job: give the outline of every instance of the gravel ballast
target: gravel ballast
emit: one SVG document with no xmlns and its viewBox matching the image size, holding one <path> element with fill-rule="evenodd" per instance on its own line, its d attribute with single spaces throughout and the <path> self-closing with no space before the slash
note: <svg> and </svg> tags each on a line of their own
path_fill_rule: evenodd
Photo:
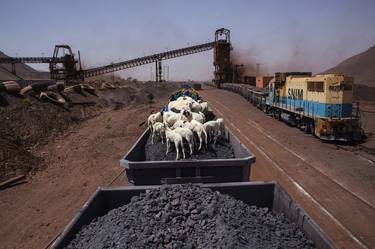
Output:
<svg viewBox="0 0 375 249">
<path fill-rule="evenodd" d="M 305 238 L 303 232 L 287 220 L 283 214 L 273 214 L 269 209 L 250 206 L 227 195 L 194 185 L 189 184 L 185 185 L 168 185 L 155 189 L 150 190 L 143 194 L 133 197 L 130 203 L 112 210 L 105 215 L 95 219 L 88 225 L 83 227 L 73 240 L 66 248 L 70 249 L 87 248 L 94 249 L 113 248 L 307 248 L 315 248 L 313 242 Z"/>
<path fill-rule="evenodd" d="M 192 156 L 190 156 L 190 150 L 187 143 L 184 144 L 186 159 L 194 159 L 198 160 L 209 159 L 226 159 L 235 158 L 234 152 L 232 147 L 230 143 L 223 139 L 218 139 L 216 144 L 209 143 L 207 148 L 203 148 L 199 151 L 195 150 Z M 151 143 L 151 137 L 150 135 L 145 145 L 145 161 L 157 161 L 176 160 L 176 155 L 175 146 L 172 142 L 171 144 L 169 153 L 166 156 L 166 143 L 162 144 L 157 138 L 154 138 L 154 144 Z M 182 159 L 182 153 L 180 150 L 180 159 Z"/>
</svg>

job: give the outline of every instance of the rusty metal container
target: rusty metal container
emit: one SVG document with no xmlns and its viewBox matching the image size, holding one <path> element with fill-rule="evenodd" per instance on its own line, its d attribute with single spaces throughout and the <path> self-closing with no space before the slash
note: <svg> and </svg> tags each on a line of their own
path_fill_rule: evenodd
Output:
<svg viewBox="0 0 375 249">
<path fill-rule="evenodd" d="M 186 160 L 172 161 L 145 161 L 144 148 L 149 136 L 149 130 L 147 129 L 120 162 L 120 165 L 126 169 L 126 174 L 129 184 L 134 185 L 155 185 L 169 183 L 188 183 L 186 182 L 199 183 L 232 182 L 250 181 L 251 164 L 255 162 L 255 156 L 228 130 L 226 130 L 226 137 L 233 149 L 235 158 L 227 159 Z"/>
</svg>

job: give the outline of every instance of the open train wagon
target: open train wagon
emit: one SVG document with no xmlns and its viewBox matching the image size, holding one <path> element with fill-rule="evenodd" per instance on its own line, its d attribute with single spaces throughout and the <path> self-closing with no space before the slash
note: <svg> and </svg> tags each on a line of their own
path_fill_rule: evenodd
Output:
<svg viewBox="0 0 375 249">
<path fill-rule="evenodd" d="M 178 183 L 197 182 L 201 183 L 228 182 L 249 181 L 250 178 L 251 166 L 255 161 L 255 157 L 239 140 L 235 135 L 226 129 L 226 137 L 233 149 L 235 158 L 225 159 L 188 160 L 154 161 L 145 161 L 145 144 L 151 132 L 147 129 L 120 162 L 120 165 L 126 169 L 126 174 L 129 184 L 136 185 L 150 185 L 170 183 Z"/>
<path fill-rule="evenodd" d="M 275 213 L 284 213 L 289 220 L 294 223 L 303 230 L 307 238 L 312 240 L 317 248 L 322 249 L 331 249 L 336 248 L 331 240 L 309 216 L 290 196 L 280 185 L 274 182 L 244 182 L 241 183 L 203 184 L 202 187 L 208 188 L 229 195 L 250 205 L 254 205 L 258 207 L 267 207 Z M 121 206 L 130 202 L 132 197 L 144 192 L 148 189 L 156 188 L 159 186 L 131 186 L 127 187 L 99 188 L 94 194 L 84 205 L 81 209 L 66 227 L 62 233 L 52 245 L 52 249 L 63 249 L 73 240 L 77 232 L 84 226 L 88 224 L 94 219 L 104 215 L 111 210 Z"/>
</svg>

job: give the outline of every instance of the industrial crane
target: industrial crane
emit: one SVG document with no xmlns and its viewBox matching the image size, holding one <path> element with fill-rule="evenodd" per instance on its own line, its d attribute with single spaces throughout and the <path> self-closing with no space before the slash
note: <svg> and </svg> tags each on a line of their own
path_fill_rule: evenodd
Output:
<svg viewBox="0 0 375 249">
<path fill-rule="evenodd" d="M 63 80 L 67 83 L 78 81 L 83 79 L 130 68 L 152 63 L 155 63 L 156 67 L 156 81 L 162 81 L 162 72 L 161 61 L 187 55 L 215 49 L 214 63 L 215 67 L 215 79 L 221 81 L 226 80 L 230 76 L 223 76 L 223 74 L 231 74 L 229 53 L 230 43 L 230 31 L 223 28 L 217 30 L 215 33 L 215 41 L 165 52 L 151 55 L 103 66 L 83 70 L 81 64 L 80 54 L 78 50 L 78 59 L 76 59 L 69 45 L 56 45 L 52 57 L 10 57 L 0 58 L 0 63 L 8 63 L 12 64 L 12 71 L 15 75 L 15 63 L 48 63 L 50 71 L 51 78 L 57 80 Z M 221 48 L 225 48 L 224 53 L 220 53 Z M 228 58 L 222 59 L 223 55 Z"/>
</svg>

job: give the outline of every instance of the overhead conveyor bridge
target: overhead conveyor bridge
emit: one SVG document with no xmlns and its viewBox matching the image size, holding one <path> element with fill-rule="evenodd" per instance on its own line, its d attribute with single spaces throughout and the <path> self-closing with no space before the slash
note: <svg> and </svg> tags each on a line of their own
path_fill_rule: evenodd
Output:
<svg viewBox="0 0 375 249">
<path fill-rule="evenodd" d="M 225 29 L 218 29 L 215 33 L 215 41 L 183 48 L 133 59 L 98 67 L 86 69 L 82 69 L 80 55 L 78 50 L 78 59 L 76 59 L 69 45 L 56 45 L 52 57 L 8 57 L 0 58 L 0 63 L 7 63 L 12 64 L 12 73 L 16 75 L 16 69 L 15 65 L 18 63 L 44 63 L 49 64 L 51 78 L 57 80 L 63 80 L 66 82 L 73 82 L 100 75 L 139 66 L 152 63 L 156 63 L 156 81 L 162 81 L 162 70 L 161 61 L 206 51 L 213 49 L 215 50 L 214 62 L 215 70 L 215 79 L 220 77 L 224 79 L 222 76 L 223 67 L 217 58 L 220 58 L 216 52 L 222 50 L 222 45 L 227 44 L 230 48 L 229 34 L 229 30 Z M 226 69 L 230 63 L 230 58 L 224 60 L 226 64 L 224 74 L 231 69 Z M 225 57 L 229 57 L 229 53 L 227 53 Z"/>
<path fill-rule="evenodd" d="M 83 71 L 84 78 L 86 78 L 108 73 L 117 71 L 125 69 L 139 66 L 152 63 L 160 63 L 161 60 L 165 60 L 179 57 L 191 54 L 199 53 L 205 51 L 210 50 L 214 48 L 214 42 L 207 43 L 198 45 L 170 51 L 165 52 L 142 57 L 121 62 L 95 68 L 84 70 Z M 157 65 L 157 79 L 159 76 L 158 72 L 162 68 Z"/>
</svg>

